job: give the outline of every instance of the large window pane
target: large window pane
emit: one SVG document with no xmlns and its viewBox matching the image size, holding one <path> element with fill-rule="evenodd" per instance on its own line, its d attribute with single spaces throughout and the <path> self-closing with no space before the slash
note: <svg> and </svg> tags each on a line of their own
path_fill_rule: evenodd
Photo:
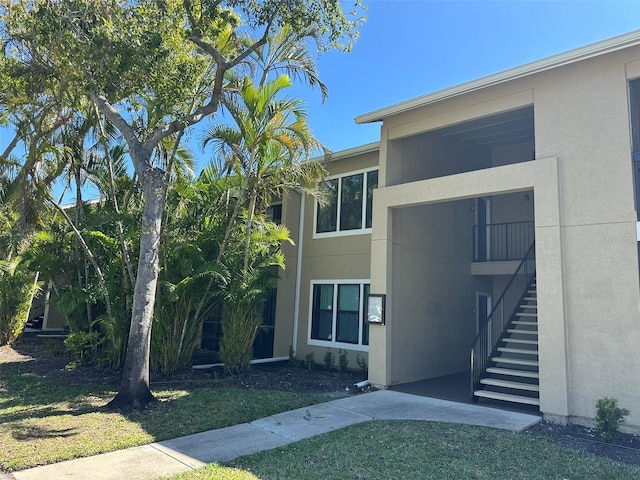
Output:
<svg viewBox="0 0 640 480">
<path fill-rule="evenodd" d="M 342 183 L 340 209 L 340 230 L 347 230 L 360 229 L 362 225 L 363 197 L 363 187 L 364 174 L 358 174 L 342 178 Z"/>
<path fill-rule="evenodd" d="M 366 209 L 365 228 L 372 228 L 372 216 L 373 190 L 377 188 L 378 184 L 378 171 L 367 172 L 367 188 L 366 205 Z"/>
<path fill-rule="evenodd" d="M 336 322 L 337 338 L 338 342 L 357 344 L 358 340 L 359 317 L 360 301 L 360 284 L 344 284 L 338 286 L 338 306 Z"/>
<path fill-rule="evenodd" d="M 362 345 L 369 345 L 369 323 L 367 323 L 364 314 L 362 316 L 362 330 L 363 328 L 362 337 Z M 365 302 L 370 292 L 370 284 L 364 284 L 363 298 Z"/>
<path fill-rule="evenodd" d="M 316 232 L 319 233 L 336 231 L 338 196 L 338 179 L 332 179 L 324 182 L 327 194 L 326 197 L 326 203 L 322 206 L 318 205 L 317 213 Z"/>
<path fill-rule="evenodd" d="M 333 309 L 333 285 L 322 284 L 324 285 L 314 285 L 313 292 L 312 326 L 311 337 L 313 339 L 332 341 Z"/>
</svg>

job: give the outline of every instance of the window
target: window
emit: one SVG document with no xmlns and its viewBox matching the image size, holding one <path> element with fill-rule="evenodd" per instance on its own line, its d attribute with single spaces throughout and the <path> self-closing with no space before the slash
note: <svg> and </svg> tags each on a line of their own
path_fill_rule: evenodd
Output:
<svg viewBox="0 0 640 480">
<path fill-rule="evenodd" d="M 313 345 L 328 346 L 335 344 L 341 348 L 365 350 L 369 342 L 369 324 L 365 322 L 363 314 L 365 297 L 369 292 L 369 281 L 353 280 L 345 280 L 343 281 L 322 281 L 312 282 L 311 289 L 310 335 L 309 344 Z"/>
<path fill-rule="evenodd" d="M 273 204 L 266 209 L 266 215 L 270 220 L 276 224 L 280 225 L 282 222 L 282 204 Z"/>
<path fill-rule="evenodd" d="M 321 206 L 316 202 L 316 222 L 315 235 L 320 236 L 330 236 L 340 234 L 369 233 L 372 225 L 372 206 L 373 190 L 378 186 L 378 170 L 370 170 L 341 177 L 325 180 L 325 186 L 328 193 L 326 204 Z"/>
</svg>

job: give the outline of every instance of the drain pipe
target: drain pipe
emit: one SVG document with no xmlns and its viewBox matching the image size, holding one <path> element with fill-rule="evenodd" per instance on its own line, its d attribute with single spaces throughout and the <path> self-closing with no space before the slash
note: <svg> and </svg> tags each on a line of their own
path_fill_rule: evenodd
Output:
<svg viewBox="0 0 640 480">
<path fill-rule="evenodd" d="M 294 357 L 297 353 L 297 344 L 299 325 L 300 299 L 301 287 L 302 262 L 303 256 L 304 228 L 306 201 L 306 194 L 303 192 L 299 192 L 301 196 L 300 203 L 299 226 L 299 231 L 297 249 L 296 281 L 295 286 L 294 309 L 292 348 Z"/>
</svg>

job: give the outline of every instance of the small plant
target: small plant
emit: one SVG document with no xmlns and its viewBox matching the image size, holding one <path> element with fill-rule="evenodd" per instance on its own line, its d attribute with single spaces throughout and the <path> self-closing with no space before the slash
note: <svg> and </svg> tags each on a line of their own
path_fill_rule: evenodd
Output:
<svg viewBox="0 0 640 480">
<path fill-rule="evenodd" d="M 309 371 L 313 370 L 313 369 L 315 365 L 315 356 L 314 352 L 309 352 L 304 358 L 304 363 L 306 367 Z"/>
<path fill-rule="evenodd" d="M 610 442 L 614 439 L 618 432 L 619 425 L 623 422 L 626 416 L 630 413 L 627 409 L 618 407 L 618 403 L 617 399 L 609 397 L 604 397 L 597 400 L 596 405 L 596 428 L 605 442 Z"/>
<path fill-rule="evenodd" d="M 290 345 L 288 354 L 289 360 L 288 360 L 290 365 L 295 366 L 297 363 L 295 352 L 293 348 L 293 345 Z"/>
<path fill-rule="evenodd" d="M 347 372 L 348 368 L 348 363 L 349 363 L 346 350 L 340 349 L 339 352 L 339 371 L 343 373 Z"/>
<path fill-rule="evenodd" d="M 100 338 L 97 332 L 75 332 L 70 334 L 64 341 L 64 345 L 69 353 L 74 356 L 77 363 L 82 364 L 91 363 L 96 360 L 98 345 Z"/>
<path fill-rule="evenodd" d="M 335 362 L 335 357 L 331 350 L 327 349 L 327 351 L 324 356 L 324 364 L 327 371 L 333 370 Z"/>
<path fill-rule="evenodd" d="M 367 362 L 365 358 L 360 356 L 360 354 L 356 354 L 356 360 L 360 369 L 361 370 L 363 374 L 368 374 L 368 366 Z"/>
</svg>

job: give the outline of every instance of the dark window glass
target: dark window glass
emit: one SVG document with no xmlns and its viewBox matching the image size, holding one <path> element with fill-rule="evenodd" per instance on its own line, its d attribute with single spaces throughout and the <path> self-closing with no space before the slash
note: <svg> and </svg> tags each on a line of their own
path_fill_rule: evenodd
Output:
<svg viewBox="0 0 640 480">
<path fill-rule="evenodd" d="M 340 207 L 340 231 L 348 230 L 361 229 L 362 225 L 363 193 L 363 173 L 342 178 L 341 198 Z"/>
<path fill-rule="evenodd" d="M 325 206 L 318 205 L 317 213 L 316 232 L 319 233 L 336 231 L 337 208 L 338 200 L 338 179 L 333 179 L 324 182 L 327 194 Z"/>
<path fill-rule="evenodd" d="M 359 320 L 360 300 L 360 284 L 342 284 L 338 286 L 338 305 L 336 322 L 337 338 L 337 342 L 356 344 L 358 343 Z"/>
<path fill-rule="evenodd" d="M 333 285 L 329 284 L 323 284 L 321 285 L 314 285 L 313 292 L 312 326 L 311 337 L 312 339 L 332 341 L 333 315 Z"/>
<path fill-rule="evenodd" d="M 366 322 L 366 319 L 363 313 L 362 318 L 362 330 L 363 328 L 362 337 L 362 345 L 369 345 L 369 323 Z M 370 292 L 370 287 L 369 283 L 364 285 L 363 297 L 365 302 Z"/>
<path fill-rule="evenodd" d="M 282 204 L 276 204 L 269 207 L 268 206 L 266 213 L 267 217 L 271 219 L 274 223 L 280 225 L 282 222 Z"/>
<path fill-rule="evenodd" d="M 366 211 L 365 228 L 372 228 L 372 212 L 373 194 L 373 190 L 377 188 L 378 184 L 378 171 L 367 172 L 367 186 L 366 207 Z"/>
</svg>

